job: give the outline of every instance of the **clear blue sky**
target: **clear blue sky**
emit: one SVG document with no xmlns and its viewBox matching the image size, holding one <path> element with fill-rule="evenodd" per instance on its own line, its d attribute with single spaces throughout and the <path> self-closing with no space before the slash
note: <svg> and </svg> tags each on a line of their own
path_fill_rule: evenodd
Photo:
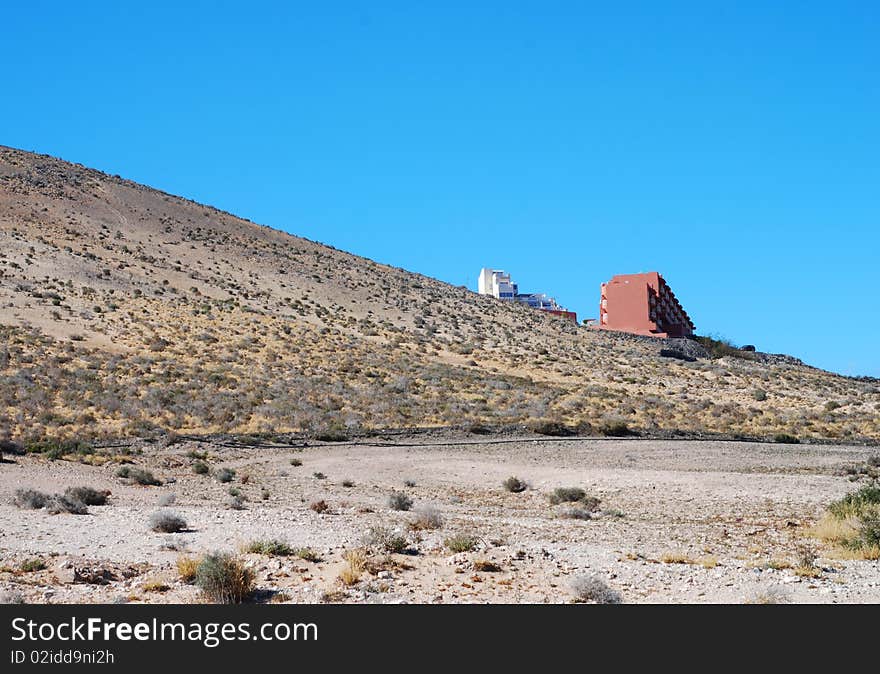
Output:
<svg viewBox="0 0 880 674">
<path fill-rule="evenodd" d="M 482 265 L 510 270 L 523 290 L 546 291 L 583 317 L 596 317 L 600 283 L 615 273 L 657 270 L 664 275 L 703 333 L 713 333 L 845 373 L 880 376 L 880 4 L 874 2 L 484 2 L 402 3 L 52 2 L 30 0 L 3 6 L 0 143 L 60 156 L 206 203 L 336 247 L 472 288 Z"/>
</svg>

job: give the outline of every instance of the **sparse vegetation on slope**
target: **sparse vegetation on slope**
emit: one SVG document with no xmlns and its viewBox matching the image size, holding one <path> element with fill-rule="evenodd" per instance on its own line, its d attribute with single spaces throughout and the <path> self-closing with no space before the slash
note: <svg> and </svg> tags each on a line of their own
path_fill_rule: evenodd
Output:
<svg viewBox="0 0 880 674">
<path fill-rule="evenodd" d="M 104 460 L 90 442 L 107 438 L 225 433 L 254 439 L 291 432 L 336 443 L 374 429 L 449 426 L 482 432 L 509 426 L 551 436 L 580 434 L 709 433 L 769 439 L 781 434 L 801 439 L 880 440 L 880 388 L 875 381 L 845 378 L 715 341 L 702 342 L 714 359 L 662 359 L 662 342 L 583 328 L 516 304 L 505 303 L 248 222 L 225 213 L 66 162 L 0 147 L 0 283 L 5 305 L 0 332 L 0 422 L 13 440 L 49 459 Z"/>
</svg>

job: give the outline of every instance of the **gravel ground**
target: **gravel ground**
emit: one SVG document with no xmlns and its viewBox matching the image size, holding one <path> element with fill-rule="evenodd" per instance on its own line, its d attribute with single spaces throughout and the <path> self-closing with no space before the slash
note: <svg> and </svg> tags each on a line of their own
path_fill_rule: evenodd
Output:
<svg viewBox="0 0 880 674">
<path fill-rule="evenodd" d="M 161 486 L 134 486 L 117 477 L 118 462 L 96 466 L 32 456 L 13 457 L 0 465 L 0 591 L 8 602 L 198 602 L 199 590 L 176 577 L 177 557 L 218 550 L 237 551 L 255 539 L 280 539 L 294 547 L 311 547 L 322 561 L 241 554 L 257 575 L 258 601 L 430 602 L 570 602 L 574 578 L 595 573 L 627 602 L 880 602 L 880 562 L 840 560 L 817 542 L 819 577 L 799 577 L 793 569 L 807 529 L 830 503 L 855 487 L 842 470 L 878 452 L 864 447 L 787 445 L 702 441 L 522 439 L 502 442 L 453 439 L 425 442 L 315 444 L 307 447 L 229 447 L 196 441 L 145 449 L 130 458 L 166 482 Z M 107 506 L 90 506 L 88 515 L 50 514 L 45 510 L 22 510 L 10 503 L 15 489 L 27 487 L 54 493 L 79 484 L 112 491 Z M 411 541 L 407 554 L 371 556 L 373 564 L 351 588 L 340 583 L 344 551 L 361 546 L 366 532 L 375 525 L 396 528 Z M 548 497 L 556 487 L 579 486 L 602 501 L 589 521 L 560 518 L 567 505 L 551 506 Z M 432 505 L 445 518 L 442 529 L 414 532 L 407 528 L 415 513 L 390 510 L 387 502 L 392 489 L 408 493 L 417 509 Z M 186 518 L 189 530 L 172 535 L 150 532 L 148 521 L 162 497 L 176 496 L 169 508 Z M 207 452 L 210 468 L 231 467 L 237 475 L 229 485 L 192 471 L 190 452 Z M 460 532 L 478 540 L 475 551 L 452 554 L 443 541 Z M 507 493 L 500 483 L 513 474 L 530 484 L 523 493 Z M 229 508 L 230 486 L 246 496 L 244 510 Z M 45 570 L 21 572 L 20 563 L 37 557 L 46 563 Z M 100 584 L 73 577 L 74 568 L 106 576 Z M 322 499 L 330 511 L 318 514 L 309 506 Z M 485 570 L 489 561 L 500 570 Z"/>
</svg>

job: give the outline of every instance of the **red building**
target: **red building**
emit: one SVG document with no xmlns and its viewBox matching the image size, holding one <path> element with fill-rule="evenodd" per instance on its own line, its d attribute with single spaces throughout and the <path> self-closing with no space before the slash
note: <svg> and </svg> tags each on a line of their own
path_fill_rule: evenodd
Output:
<svg viewBox="0 0 880 674">
<path fill-rule="evenodd" d="M 668 285 L 658 272 L 614 276 L 611 280 L 601 285 L 601 295 L 599 328 L 658 337 L 683 337 L 693 334 L 695 327 Z"/>
</svg>

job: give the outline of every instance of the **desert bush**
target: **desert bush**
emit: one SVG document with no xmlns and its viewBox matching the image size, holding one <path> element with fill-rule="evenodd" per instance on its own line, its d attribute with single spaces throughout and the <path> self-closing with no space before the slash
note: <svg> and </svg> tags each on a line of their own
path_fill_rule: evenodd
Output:
<svg viewBox="0 0 880 674">
<path fill-rule="evenodd" d="M 167 510 L 159 510 L 151 515 L 150 520 L 150 528 L 154 531 L 164 533 L 175 533 L 186 530 L 187 524 L 185 520 L 175 512 Z"/>
<path fill-rule="evenodd" d="M 313 477 L 316 479 L 321 480 L 326 479 L 326 475 L 323 472 L 317 471 L 313 473 Z"/>
<path fill-rule="evenodd" d="M 527 489 L 527 483 L 515 476 L 511 476 L 503 481 L 502 485 L 506 491 L 513 493 L 521 493 Z"/>
<path fill-rule="evenodd" d="M 449 537 L 443 542 L 449 550 L 454 553 L 468 552 L 474 550 L 478 544 L 478 539 L 470 534 L 461 533 Z"/>
<path fill-rule="evenodd" d="M 235 604 L 244 602 L 253 592 L 254 574 L 241 561 L 231 554 L 218 552 L 207 555 L 198 566 L 195 579 L 196 584 L 209 601 L 220 604 Z"/>
<path fill-rule="evenodd" d="M 753 399 L 757 401 L 765 401 L 767 398 L 767 392 L 762 389 L 755 389 L 752 393 Z"/>
<path fill-rule="evenodd" d="M 702 345 L 708 353 L 710 358 L 715 359 L 726 357 L 730 357 L 750 360 L 754 360 L 755 356 L 753 351 L 743 350 L 738 347 L 728 340 L 720 337 L 715 338 L 706 336 L 695 336 L 693 339 Z"/>
<path fill-rule="evenodd" d="M 176 564 L 178 575 L 182 581 L 189 584 L 195 582 L 198 568 L 201 562 L 201 559 L 191 557 L 182 555 L 183 556 L 178 557 Z"/>
<path fill-rule="evenodd" d="M 401 511 L 407 511 L 411 509 L 413 502 L 411 498 L 404 493 L 395 491 L 390 494 L 388 501 L 388 505 L 392 510 Z"/>
<path fill-rule="evenodd" d="M 350 587 L 358 582 L 366 567 L 366 554 L 362 549 L 348 550 L 344 553 L 343 557 L 346 562 L 346 566 L 340 574 L 339 578 L 343 585 Z"/>
<path fill-rule="evenodd" d="M 846 541 L 845 546 L 853 550 L 874 549 L 880 547 L 880 513 L 876 512 L 867 512 L 860 515 L 856 527 L 856 536 L 850 540 Z"/>
<path fill-rule="evenodd" d="M 559 518 L 566 519 L 589 520 L 593 518 L 590 511 L 584 508 L 578 507 L 568 507 L 561 510 L 557 515 Z"/>
<path fill-rule="evenodd" d="M 34 572 L 46 569 L 47 566 L 44 560 L 37 558 L 32 558 L 24 561 L 19 565 L 19 569 L 24 572 Z"/>
<path fill-rule="evenodd" d="M 137 484 L 145 486 L 157 486 L 163 484 L 150 471 L 132 466 L 122 466 L 117 471 L 116 475 L 121 478 L 130 480 Z"/>
<path fill-rule="evenodd" d="M 77 515 L 84 515 L 88 514 L 87 506 L 79 500 L 72 499 L 62 494 L 55 494 L 50 497 L 46 504 L 47 511 L 52 514 L 58 514 L 65 513 Z"/>
<path fill-rule="evenodd" d="M 289 462 L 291 466 L 295 467 L 299 467 L 302 466 L 302 461 L 298 458 L 291 458 Z"/>
<path fill-rule="evenodd" d="M 240 495 L 231 496 L 227 501 L 227 507 L 234 510 L 241 510 L 245 509 L 245 500 L 243 496 L 239 494 Z"/>
<path fill-rule="evenodd" d="M 431 506 L 422 506 L 416 510 L 414 517 L 410 522 L 410 527 L 415 530 L 432 530 L 441 528 L 444 522 L 443 518 L 439 510 Z"/>
<path fill-rule="evenodd" d="M 341 484 L 343 487 L 350 488 L 354 487 L 355 485 L 354 481 L 350 479 L 344 479 Z"/>
<path fill-rule="evenodd" d="M 875 483 L 862 486 L 858 491 L 851 492 L 829 506 L 828 509 L 834 516 L 843 519 L 849 517 L 859 517 L 865 514 L 868 510 L 873 509 L 880 505 L 880 484 Z"/>
<path fill-rule="evenodd" d="M 551 504 L 555 505 L 566 502 L 575 502 L 580 501 L 586 498 L 586 493 L 582 488 L 572 487 L 560 487 L 555 489 L 549 498 Z"/>
<path fill-rule="evenodd" d="M 195 474 L 202 475 L 209 474 L 210 470 L 209 466 L 203 461 L 195 461 L 192 465 L 192 469 Z"/>
<path fill-rule="evenodd" d="M 310 509 L 319 514 L 322 514 L 327 512 L 331 509 L 324 499 L 310 503 Z"/>
<path fill-rule="evenodd" d="M 273 539 L 274 540 L 259 540 L 251 541 L 245 548 L 245 552 L 270 556 L 289 556 L 294 555 L 295 550 L 282 541 Z"/>
<path fill-rule="evenodd" d="M 81 486 L 67 488 L 64 493 L 67 498 L 78 501 L 88 506 L 100 506 L 106 504 L 108 491 L 101 491 L 88 487 Z"/>
<path fill-rule="evenodd" d="M 50 497 L 48 494 L 32 489 L 17 489 L 14 495 L 13 502 L 17 507 L 24 509 L 40 509 L 45 507 Z"/>
<path fill-rule="evenodd" d="M 405 551 L 408 546 L 407 538 L 390 527 L 376 526 L 370 529 L 364 538 L 364 544 L 369 547 L 374 548 L 387 553 L 401 553 Z"/>
<path fill-rule="evenodd" d="M 598 604 L 619 604 L 622 600 L 621 596 L 604 581 L 600 577 L 591 574 L 589 575 L 581 575 L 574 578 L 571 585 L 575 601 L 579 603 L 590 602 Z"/>
<path fill-rule="evenodd" d="M 227 483 L 231 482 L 234 478 L 236 473 L 235 470 L 225 467 L 216 470 L 215 477 L 219 482 L 223 483 Z"/>
<path fill-rule="evenodd" d="M 796 437 L 789 434 L 784 433 L 780 433 L 775 435 L 773 439 L 775 443 L 784 444 L 799 444 L 800 440 Z"/>
<path fill-rule="evenodd" d="M 315 551 L 308 547 L 302 547 L 294 550 L 294 556 L 307 561 L 315 563 L 322 561 L 320 555 Z"/>
<path fill-rule="evenodd" d="M 416 483 L 414 480 L 410 479 L 405 479 L 403 482 L 404 486 L 408 488 L 412 488 L 416 487 Z"/>
<path fill-rule="evenodd" d="M 473 564 L 474 570 L 478 572 L 498 572 L 502 571 L 501 566 L 496 563 L 489 560 L 476 560 Z"/>
</svg>

